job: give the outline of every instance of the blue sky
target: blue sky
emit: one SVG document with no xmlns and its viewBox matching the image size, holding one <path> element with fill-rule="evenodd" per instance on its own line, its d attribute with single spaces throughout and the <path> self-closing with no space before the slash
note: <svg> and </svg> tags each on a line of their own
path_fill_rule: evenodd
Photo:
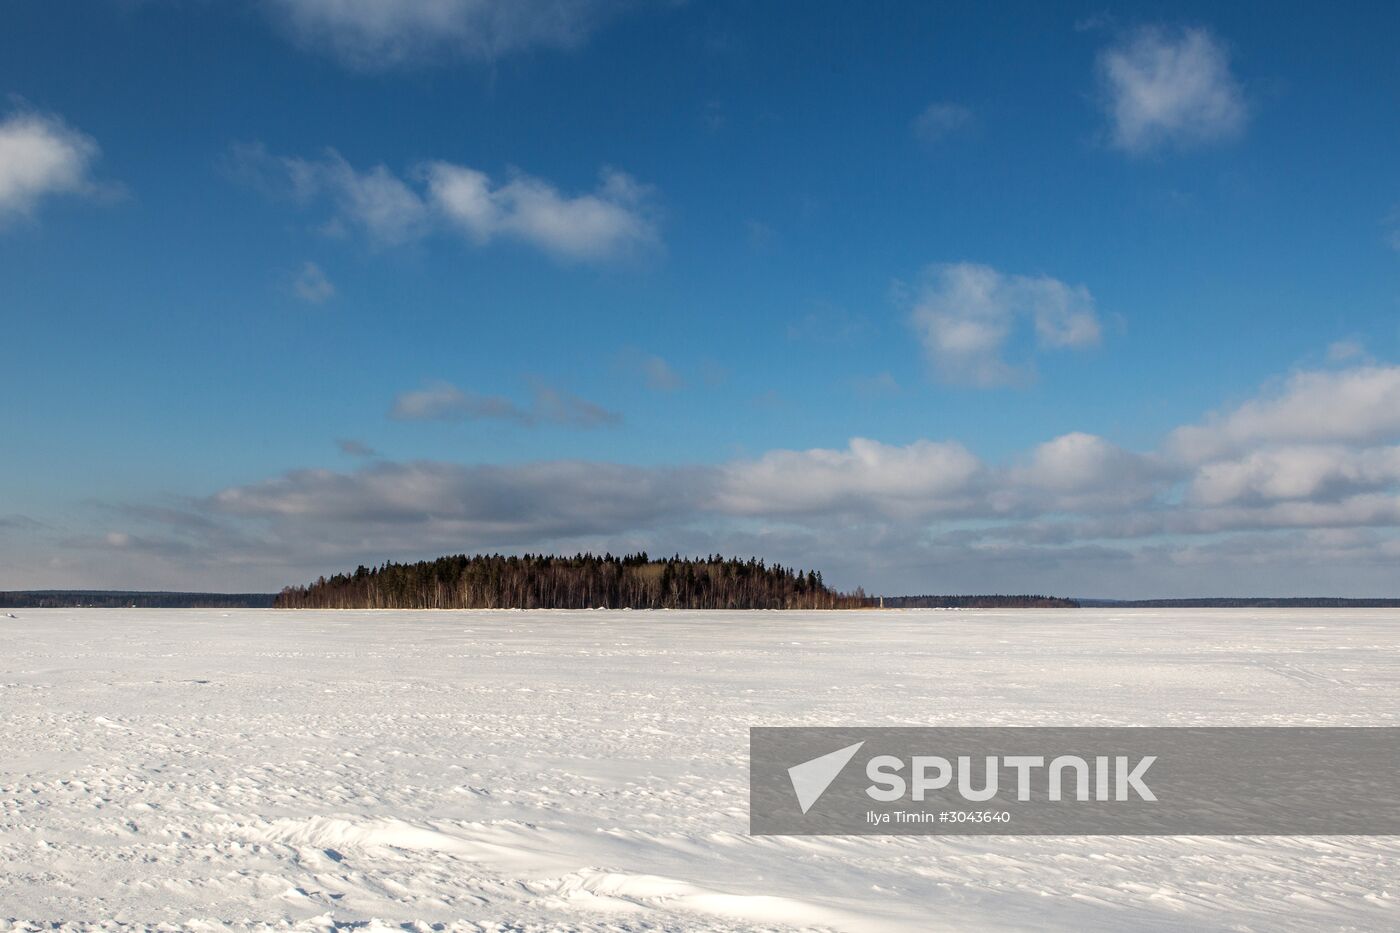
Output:
<svg viewBox="0 0 1400 933">
<path fill-rule="evenodd" d="M 0 587 L 93 586 L 266 589 L 359 563 L 461 550 L 596 549 L 751 553 L 822 568 L 833 582 L 885 592 L 1032 590 L 1089 595 L 1260 593 L 1392 594 L 1400 515 L 1400 188 L 1394 5 L 1359 5 L 1344 19 L 1307 4 L 1004 5 L 679 3 L 266 0 L 247 4 L 118 0 L 83 7 L 14 2 L 0 11 L 0 357 L 9 389 L 0 472 Z"/>
</svg>

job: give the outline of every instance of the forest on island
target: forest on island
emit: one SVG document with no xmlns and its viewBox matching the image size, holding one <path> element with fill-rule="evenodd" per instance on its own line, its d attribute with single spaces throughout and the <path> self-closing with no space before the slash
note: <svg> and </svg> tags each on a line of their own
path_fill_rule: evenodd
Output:
<svg viewBox="0 0 1400 933">
<path fill-rule="evenodd" d="M 861 590 L 846 595 L 827 586 L 818 571 L 804 571 L 754 559 L 710 557 L 652 559 L 645 552 L 627 555 L 458 555 L 413 563 L 385 563 L 377 567 L 360 566 L 352 573 L 323 577 L 308 586 L 288 586 L 276 597 L 277 608 L 469 609 L 488 608 L 541 609 L 821 609 L 860 608 L 872 604 Z"/>
</svg>

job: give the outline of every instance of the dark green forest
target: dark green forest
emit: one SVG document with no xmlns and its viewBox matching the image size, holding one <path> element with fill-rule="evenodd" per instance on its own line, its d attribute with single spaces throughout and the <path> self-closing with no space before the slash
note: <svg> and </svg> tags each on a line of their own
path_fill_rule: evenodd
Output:
<svg viewBox="0 0 1400 933">
<path fill-rule="evenodd" d="M 86 590 L 33 590 L 0 592 L 0 608 L 215 608 L 220 609 L 243 608 L 270 608 L 276 597 L 272 594 L 197 593 L 192 592 Z"/>
<path fill-rule="evenodd" d="M 752 558 L 650 558 L 645 552 L 623 556 L 583 554 L 573 556 L 533 555 L 459 555 L 408 564 L 387 562 L 376 568 L 361 566 L 352 573 L 319 578 L 314 584 L 284 588 L 275 601 L 278 608 L 474 609 L 478 608 L 747 609 L 822 609 L 859 608 L 872 604 L 861 591 L 845 595 L 825 585 L 819 572 L 798 570 Z"/>
<path fill-rule="evenodd" d="M 880 598 L 876 602 L 886 608 L 1078 608 L 1080 604 L 1074 600 L 1040 595 L 923 595 L 919 596 L 897 596 Z"/>
</svg>

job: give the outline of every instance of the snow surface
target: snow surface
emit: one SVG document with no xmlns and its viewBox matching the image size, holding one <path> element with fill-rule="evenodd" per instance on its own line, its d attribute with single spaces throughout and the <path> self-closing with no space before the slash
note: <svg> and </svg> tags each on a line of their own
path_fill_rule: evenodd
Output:
<svg viewBox="0 0 1400 933">
<path fill-rule="evenodd" d="M 407 612 L 27 610 L 0 626 L 0 928 L 171 925 L 519 930 L 788 929 L 1380 929 L 1400 929 L 1400 838 L 1227 838 L 1033 837 L 765 838 L 747 835 L 747 729 L 752 725 L 1396 725 L 1400 710 L 1400 611 L 901 611 L 874 613 Z"/>
</svg>

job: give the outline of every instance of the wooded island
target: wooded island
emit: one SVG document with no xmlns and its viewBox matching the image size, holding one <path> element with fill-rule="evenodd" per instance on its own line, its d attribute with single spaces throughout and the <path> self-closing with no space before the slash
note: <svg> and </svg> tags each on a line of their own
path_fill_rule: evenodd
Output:
<svg viewBox="0 0 1400 933">
<path fill-rule="evenodd" d="M 359 566 L 354 573 L 323 577 L 310 585 L 285 588 L 276 599 L 277 608 L 479 609 L 483 608 L 556 609 L 819 609 L 862 608 L 872 604 L 861 589 L 847 595 L 825 585 L 819 572 L 798 570 L 752 558 L 650 558 L 645 552 L 627 555 L 458 555 L 414 563 L 385 563 L 378 567 Z"/>
</svg>

